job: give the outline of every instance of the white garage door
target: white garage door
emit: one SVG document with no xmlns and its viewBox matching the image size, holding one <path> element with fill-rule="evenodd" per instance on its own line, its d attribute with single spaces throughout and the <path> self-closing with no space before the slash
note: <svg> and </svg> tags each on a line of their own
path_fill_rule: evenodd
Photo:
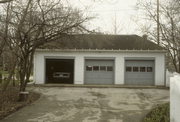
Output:
<svg viewBox="0 0 180 122">
<path fill-rule="evenodd" d="M 154 60 L 126 60 L 125 63 L 125 84 L 130 85 L 154 85 Z"/>
<path fill-rule="evenodd" d="M 113 84 L 114 82 L 114 61 L 112 60 L 92 60 L 88 59 L 90 60 L 85 60 L 85 84 Z"/>
</svg>

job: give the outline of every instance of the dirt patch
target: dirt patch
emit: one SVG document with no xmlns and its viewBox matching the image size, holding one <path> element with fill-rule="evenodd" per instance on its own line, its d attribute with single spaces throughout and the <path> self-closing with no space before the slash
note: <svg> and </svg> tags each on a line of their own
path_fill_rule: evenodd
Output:
<svg viewBox="0 0 180 122">
<path fill-rule="evenodd" d="M 90 91 L 92 92 L 88 92 L 90 93 L 94 96 L 101 98 L 105 98 L 106 96 L 106 95 L 96 92 Z"/>
<path fill-rule="evenodd" d="M 150 97 L 146 96 L 148 95 L 142 92 L 137 92 L 138 97 L 143 101 L 146 100 L 150 99 L 148 98 Z"/>
<path fill-rule="evenodd" d="M 40 94 L 33 92 L 29 92 L 29 96 L 27 100 L 27 101 L 22 102 L 18 102 L 19 92 L 19 88 L 17 87 L 10 87 L 4 92 L 2 92 L 1 88 L 0 91 L 0 120 L 12 113 L 29 104 L 32 103 L 32 102 L 37 100 L 40 96 Z"/>
</svg>

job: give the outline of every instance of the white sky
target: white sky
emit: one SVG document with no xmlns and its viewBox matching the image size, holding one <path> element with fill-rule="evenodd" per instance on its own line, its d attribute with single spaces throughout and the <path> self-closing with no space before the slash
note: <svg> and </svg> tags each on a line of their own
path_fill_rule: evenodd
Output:
<svg viewBox="0 0 180 122">
<path fill-rule="evenodd" d="M 140 34 L 139 30 L 138 32 L 138 27 L 136 23 L 133 19 L 135 18 L 138 13 L 138 10 L 135 9 L 135 7 L 137 0 L 70 0 L 70 3 L 76 7 L 82 9 L 82 10 L 86 9 L 85 11 L 88 15 L 92 15 L 96 17 L 96 18 L 90 21 L 90 23 L 88 23 L 89 27 L 89 28 L 94 29 L 102 31 L 101 32 L 114 34 L 113 23 L 115 23 L 115 19 L 116 17 L 117 28 L 118 26 L 117 34 Z"/>
</svg>

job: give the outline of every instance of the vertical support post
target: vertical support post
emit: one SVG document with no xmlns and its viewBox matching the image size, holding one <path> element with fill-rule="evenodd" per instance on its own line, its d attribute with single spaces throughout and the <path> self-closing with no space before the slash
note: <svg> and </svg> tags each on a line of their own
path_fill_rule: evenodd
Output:
<svg viewBox="0 0 180 122">
<path fill-rule="evenodd" d="M 157 0 L 157 42 L 159 46 L 160 44 L 160 38 L 159 25 L 159 0 Z"/>
</svg>

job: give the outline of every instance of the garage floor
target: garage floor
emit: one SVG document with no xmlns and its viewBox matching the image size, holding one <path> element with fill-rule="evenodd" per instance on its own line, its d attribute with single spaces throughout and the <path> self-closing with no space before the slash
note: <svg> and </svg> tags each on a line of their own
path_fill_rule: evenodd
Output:
<svg viewBox="0 0 180 122">
<path fill-rule="evenodd" d="M 114 88 L 89 88 L 55 87 L 32 87 L 28 89 L 38 92 L 43 93 L 40 99 L 34 103 L 24 108 L 13 114 L 1 121 L 2 122 L 140 122 L 147 112 L 158 104 L 161 104 L 169 101 L 169 90 L 159 89 L 136 89 Z"/>
</svg>

